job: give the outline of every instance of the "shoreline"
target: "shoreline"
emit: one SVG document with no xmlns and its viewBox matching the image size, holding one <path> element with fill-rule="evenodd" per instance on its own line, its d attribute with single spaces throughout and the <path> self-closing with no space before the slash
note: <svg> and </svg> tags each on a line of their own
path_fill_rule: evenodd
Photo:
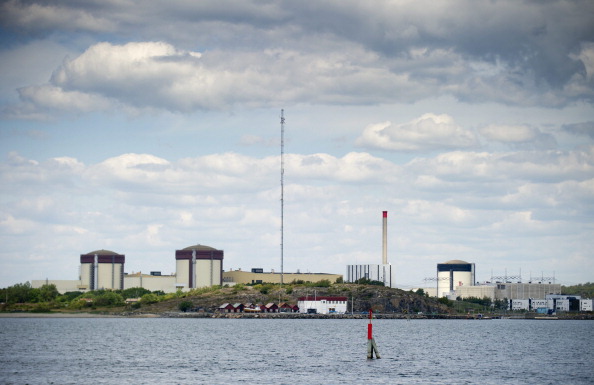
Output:
<svg viewBox="0 0 594 385">
<path fill-rule="evenodd" d="M 368 319 L 368 314 L 314 314 L 292 313 L 229 313 L 175 312 L 153 313 L 130 312 L 118 313 L 92 313 L 84 312 L 76 313 L 54 312 L 45 313 L 23 312 L 0 312 L 0 318 L 205 318 L 228 319 Z M 465 315 L 428 314 L 424 315 L 387 314 L 375 313 L 373 319 L 401 319 L 399 320 L 437 319 L 477 320 L 481 321 L 486 320 L 503 319 L 524 320 L 594 320 L 594 315 L 557 316 L 552 317 L 512 315 L 506 316 L 497 316 L 481 318 Z"/>
</svg>

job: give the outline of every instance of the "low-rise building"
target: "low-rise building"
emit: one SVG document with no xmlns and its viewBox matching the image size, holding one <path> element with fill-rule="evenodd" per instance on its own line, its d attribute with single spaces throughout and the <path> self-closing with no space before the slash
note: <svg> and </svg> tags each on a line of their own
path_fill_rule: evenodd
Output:
<svg viewBox="0 0 594 385">
<path fill-rule="evenodd" d="M 223 274 L 223 285 L 246 284 L 259 284 L 264 283 L 281 284 L 281 273 L 273 271 L 269 272 L 264 272 L 262 268 L 254 268 L 249 271 L 238 270 L 224 271 Z M 282 276 L 283 283 L 287 284 L 300 281 L 313 283 L 327 280 L 331 283 L 335 283 L 338 279 L 342 279 L 342 275 L 338 274 L 316 273 L 283 273 Z"/>
<path fill-rule="evenodd" d="M 299 313 L 331 314 L 335 313 L 340 314 L 346 313 L 347 309 L 347 297 L 316 296 L 308 296 L 304 297 L 300 297 L 298 300 Z"/>
<path fill-rule="evenodd" d="M 530 301 L 527 299 L 513 299 L 509 302 L 511 302 L 511 310 L 529 310 L 530 306 Z"/>
<path fill-rule="evenodd" d="M 592 299 L 580 299 L 580 311 L 593 311 L 594 300 Z"/>
</svg>

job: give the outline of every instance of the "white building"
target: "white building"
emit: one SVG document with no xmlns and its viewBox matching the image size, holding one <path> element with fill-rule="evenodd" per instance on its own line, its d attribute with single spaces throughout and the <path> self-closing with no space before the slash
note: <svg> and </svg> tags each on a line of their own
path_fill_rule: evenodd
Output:
<svg viewBox="0 0 594 385">
<path fill-rule="evenodd" d="M 366 265 L 347 265 L 346 282 L 355 282 L 361 279 L 365 279 L 382 282 L 387 287 L 395 287 L 394 272 L 391 264 L 368 264 Z"/>
<path fill-rule="evenodd" d="M 475 264 L 466 262 L 461 260 L 451 260 L 437 265 L 437 297 L 444 297 L 454 295 L 456 288 L 464 286 L 473 286 L 475 283 Z"/>
<path fill-rule="evenodd" d="M 511 310 L 529 310 L 530 302 L 528 299 L 512 299 L 511 302 Z"/>
<path fill-rule="evenodd" d="M 569 311 L 570 309 L 570 300 L 568 299 L 556 299 L 555 302 L 555 310 L 558 311 Z"/>
<path fill-rule="evenodd" d="M 594 300 L 592 299 L 580 299 L 580 311 L 593 311 L 593 304 Z"/>
<path fill-rule="evenodd" d="M 539 309 L 543 309 L 543 308 L 548 310 L 550 309 L 554 309 L 554 301 L 550 299 L 532 299 L 530 303 L 530 309 L 534 311 L 538 310 Z"/>
<path fill-rule="evenodd" d="M 347 310 L 347 297 L 313 296 L 309 296 L 305 297 L 300 297 L 298 300 L 299 313 L 305 313 L 330 314 L 344 314 Z"/>
</svg>

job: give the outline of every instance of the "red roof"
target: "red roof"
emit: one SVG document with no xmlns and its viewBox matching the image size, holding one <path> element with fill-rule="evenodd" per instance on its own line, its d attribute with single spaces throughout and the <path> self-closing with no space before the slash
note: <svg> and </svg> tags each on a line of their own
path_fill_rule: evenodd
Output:
<svg viewBox="0 0 594 385">
<path fill-rule="evenodd" d="M 320 296 L 308 296 L 306 297 L 301 297 L 297 299 L 300 301 L 319 301 L 323 300 L 330 301 L 345 301 L 345 302 L 349 299 L 346 297 L 340 297 Z"/>
</svg>

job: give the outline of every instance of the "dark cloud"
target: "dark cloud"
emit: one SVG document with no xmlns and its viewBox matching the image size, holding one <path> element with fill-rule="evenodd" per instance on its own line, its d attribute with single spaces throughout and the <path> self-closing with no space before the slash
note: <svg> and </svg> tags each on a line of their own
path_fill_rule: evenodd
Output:
<svg viewBox="0 0 594 385">
<path fill-rule="evenodd" d="M 2 5 L 2 22 L 16 34 L 23 32 L 56 33 L 81 32 L 96 42 L 107 40 L 116 44 L 134 41 L 164 41 L 177 49 L 204 52 L 222 52 L 221 59 L 228 61 L 237 56 L 248 67 L 254 63 L 245 60 L 244 54 L 275 50 L 295 52 L 297 57 L 315 63 L 317 59 L 331 58 L 332 65 L 363 73 L 361 77 L 348 76 L 344 84 L 337 78 L 331 78 L 334 88 L 326 86 L 316 98 L 322 103 L 377 103 L 389 101 L 414 101 L 432 95 L 451 94 L 468 103 L 493 101 L 511 104 L 561 106 L 576 100 L 593 101 L 594 83 L 586 58 L 592 56 L 594 37 L 594 3 L 586 0 L 537 2 L 508 0 L 493 2 L 462 0 L 436 2 L 338 1 L 295 2 L 283 1 L 181 1 L 170 3 L 144 1 L 142 6 L 127 2 L 71 1 L 44 2 L 11 0 Z M 391 72 L 380 76 L 403 78 L 385 82 L 391 91 L 366 78 L 377 69 Z M 262 74 L 278 73 L 282 68 L 267 65 Z M 316 85 L 325 80 L 315 73 L 311 78 Z M 311 95 L 293 89 L 292 93 L 310 99 Z M 247 98 L 252 100 L 258 96 L 250 94 Z M 305 79 L 300 77 L 295 80 L 300 83 Z M 227 94 L 237 94 L 232 88 Z"/>
<path fill-rule="evenodd" d="M 572 124 L 563 125 L 562 128 L 563 130 L 572 134 L 577 135 L 589 136 L 590 138 L 594 138 L 594 121 Z"/>
</svg>

